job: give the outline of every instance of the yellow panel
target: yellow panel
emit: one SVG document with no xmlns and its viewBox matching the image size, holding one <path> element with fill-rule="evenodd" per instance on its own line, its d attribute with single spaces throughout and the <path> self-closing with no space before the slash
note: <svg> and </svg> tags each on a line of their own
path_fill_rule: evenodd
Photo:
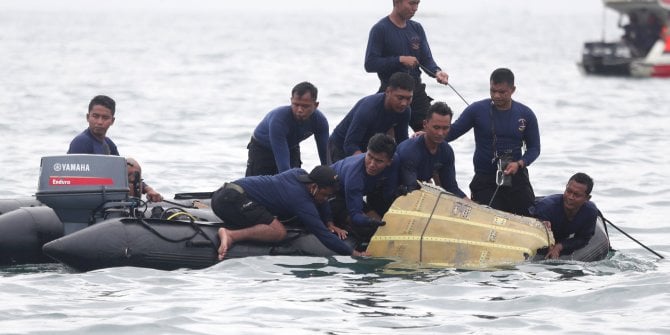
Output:
<svg viewBox="0 0 670 335">
<path fill-rule="evenodd" d="M 535 255 L 537 250 L 554 243 L 553 235 L 537 219 L 510 214 L 455 197 L 436 188 L 425 185 L 421 189 L 398 198 L 384 217 L 386 225 L 379 228 L 370 243 L 367 250 L 375 257 L 384 257 L 395 258 L 405 262 L 414 262 L 423 265 L 465 268 L 488 268 L 503 265 L 517 264 Z"/>
</svg>

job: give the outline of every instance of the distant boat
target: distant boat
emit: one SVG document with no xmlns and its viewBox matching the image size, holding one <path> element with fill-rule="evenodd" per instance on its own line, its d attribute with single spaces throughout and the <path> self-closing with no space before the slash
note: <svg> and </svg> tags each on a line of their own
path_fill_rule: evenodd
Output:
<svg viewBox="0 0 670 335">
<path fill-rule="evenodd" d="M 670 78 L 670 32 L 667 28 L 670 24 L 670 0 L 603 0 L 604 6 L 619 13 L 618 25 L 622 30 L 622 37 L 615 41 L 597 41 L 584 42 L 582 59 L 578 66 L 588 74 L 642 77 L 659 77 Z"/>
</svg>

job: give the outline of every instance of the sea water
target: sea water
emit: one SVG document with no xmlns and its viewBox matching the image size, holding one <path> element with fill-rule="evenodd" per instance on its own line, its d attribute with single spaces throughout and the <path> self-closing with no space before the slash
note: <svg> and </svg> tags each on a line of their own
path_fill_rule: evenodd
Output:
<svg viewBox="0 0 670 335">
<path fill-rule="evenodd" d="M 124 1 L 109 3 L 1 0 L 0 5 L 0 183 L 0 198 L 30 197 L 36 190 L 41 156 L 65 154 L 70 140 L 86 128 L 85 114 L 90 98 L 103 93 L 117 100 L 116 120 L 108 133 L 124 156 L 136 157 L 143 166 L 145 180 L 168 198 L 179 192 L 211 191 L 245 173 L 246 145 L 255 126 L 269 110 L 289 103 L 290 89 L 304 79 L 319 87 L 320 110 L 327 115 L 332 130 L 358 99 L 377 91 L 377 77 L 364 71 L 363 60 L 369 27 L 391 10 L 391 1 L 247 1 L 240 3 L 205 1 Z M 670 333 L 669 265 L 610 226 L 611 241 L 617 252 L 610 259 L 592 263 L 554 262 L 522 265 L 497 271 L 463 271 L 452 269 L 389 269 L 383 261 L 345 257 L 258 257 L 226 261 L 205 270 L 162 271 L 136 268 L 114 268 L 78 274 L 57 264 L 26 265 L 0 268 L 0 333 L 5 334 L 414 334 L 449 333 L 484 334 L 595 334 Z M 415 18 L 424 25 L 436 60 L 450 75 L 451 88 L 424 77 L 429 95 L 448 103 L 458 115 L 468 103 L 488 97 L 488 75 L 496 67 L 509 67 L 515 72 L 517 88 L 513 98 L 531 107 L 538 117 L 542 139 L 542 155 L 529 169 L 537 195 L 561 193 L 570 175 L 582 170 L 596 180 L 592 198 L 610 221 L 658 253 L 669 255 L 667 212 L 670 207 L 668 80 L 584 76 L 577 68 L 583 41 L 618 38 L 615 13 L 604 12 L 599 1 L 458 1 L 424 0 Z M 459 184 L 465 191 L 472 175 L 473 137 L 469 133 L 453 143 Z M 312 139 L 302 144 L 304 168 L 310 169 L 319 162 Z"/>
</svg>

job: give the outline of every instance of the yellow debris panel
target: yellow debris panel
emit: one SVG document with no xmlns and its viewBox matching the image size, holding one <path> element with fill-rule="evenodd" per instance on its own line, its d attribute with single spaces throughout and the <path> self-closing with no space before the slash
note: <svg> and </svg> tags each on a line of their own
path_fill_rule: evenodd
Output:
<svg viewBox="0 0 670 335">
<path fill-rule="evenodd" d="M 431 266 L 464 268 L 489 268 L 517 264 L 534 257 L 537 250 L 555 243 L 552 233 L 537 219 L 515 215 L 500 211 L 459 198 L 440 189 L 424 184 L 421 189 L 396 199 L 384 217 L 386 225 L 379 228 L 371 240 L 367 249 L 373 257 L 381 257 L 394 258 L 404 262 L 418 263 L 424 266 Z"/>
</svg>

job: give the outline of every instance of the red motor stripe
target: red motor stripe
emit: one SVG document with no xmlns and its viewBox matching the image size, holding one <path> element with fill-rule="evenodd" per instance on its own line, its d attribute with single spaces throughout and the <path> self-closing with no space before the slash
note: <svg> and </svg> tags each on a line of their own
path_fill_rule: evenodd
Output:
<svg viewBox="0 0 670 335">
<path fill-rule="evenodd" d="M 88 186 L 109 185 L 113 185 L 113 178 L 93 177 L 72 177 L 62 176 L 64 177 L 56 176 L 50 176 L 49 181 L 49 185 L 54 186 Z"/>
</svg>

